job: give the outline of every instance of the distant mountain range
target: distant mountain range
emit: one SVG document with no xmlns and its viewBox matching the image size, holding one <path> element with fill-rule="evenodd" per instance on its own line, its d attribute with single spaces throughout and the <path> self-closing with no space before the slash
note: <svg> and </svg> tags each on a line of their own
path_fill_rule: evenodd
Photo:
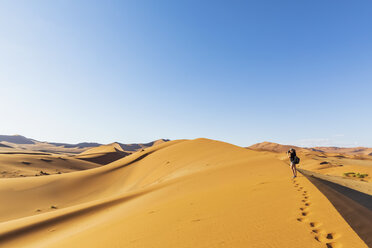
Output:
<svg viewBox="0 0 372 248">
<path fill-rule="evenodd" d="M 25 137 L 20 135 L 0 135 L 0 142 L 4 142 L 3 141 L 16 144 L 35 144 L 35 140 L 28 138 Z"/>
<path fill-rule="evenodd" d="M 291 147 L 299 151 L 303 150 L 307 151 L 311 151 L 327 153 L 336 153 L 340 154 L 357 155 L 365 155 L 372 156 L 372 148 L 362 147 L 347 148 L 339 147 L 313 147 L 307 148 L 289 145 L 284 145 L 276 143 L 270 142 L 261 142 L 248 147 L 247 148 L 254 150 L 269 151 L 274 152 L 278 152 L 280 153 L 288 151 Z"/>
<path fill-rule="evenodd" d="M 25 137 L 21 135 L 0 135 L 0 148 L 10 148 L 18 150 L 27 150 L 44 152 L 77 154 L 85 151 L 91 148 L 102 146 L 103 144 L 92 142 L 84 142 L 75 144 L 61 143 L 41 141 Z M 167 139 L 161 139 L 146 143 L 141 143 L 125 144 L 117 142 L 113 142 L 120 146 L 124 151 L 129 152 L 134 152 L 141 149 L 152 146 L 156 143 L 160 143 L 170 141 Z"/>
</svg>

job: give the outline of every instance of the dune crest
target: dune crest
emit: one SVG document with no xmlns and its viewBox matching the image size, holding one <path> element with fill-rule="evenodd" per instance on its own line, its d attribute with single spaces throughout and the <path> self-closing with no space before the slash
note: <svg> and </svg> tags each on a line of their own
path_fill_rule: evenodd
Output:
<svg viewBox="0 0 372 248">
<path fill-rule="evenodd" d="M 80 155 L 87 154 L 105 153 L 112 152 L 124 152 L 124 151 L 119 144 L 115 142 L 107 145 L 102 145 L 97 147 L 91 148 L 87 150 L 80 153 Z"/>
<path fill-rule="evenodd" d="M 96 163 L 98 164 L 105 165 L 122 158 L 132 153 L 126 152 L 124 151 L 120 145 L 121 144 L 115 143 L 111 143 L 113 144 L 103 145 L 86 150 L 79 154 L 74 156 L 74 158 L 75 158 Z"/>
</svg>

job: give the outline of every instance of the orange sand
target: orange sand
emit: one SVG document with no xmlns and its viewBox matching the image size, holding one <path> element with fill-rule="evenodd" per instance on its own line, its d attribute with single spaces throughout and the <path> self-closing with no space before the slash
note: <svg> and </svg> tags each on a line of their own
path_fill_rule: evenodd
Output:
<svg viewBox="0 0 372 248">
<path fill-rule="evenodd" d="M 277 154 L 252 151 L 225 143 L 206 139 L 172 141 L 148 148 L 101 167 L 66 174 L 37 177 L 0 179 L 0 198 L 3 204 L 0 205 L 0 247 L 7 247 L 178 247 L 252 247 L 256 248 L 311 247 L 333 247 L 367 247 L 348 225 L 331 204 L 307 179 L 301 176 L 295 180 L 291 180 L 291 172 L 285 162 L 277 158 Z"/>
</svg>

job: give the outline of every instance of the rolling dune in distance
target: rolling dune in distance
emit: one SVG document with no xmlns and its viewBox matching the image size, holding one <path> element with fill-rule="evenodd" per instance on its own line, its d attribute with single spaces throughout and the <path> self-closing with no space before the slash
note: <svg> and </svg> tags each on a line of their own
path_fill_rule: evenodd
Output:
<svg viewBox="0 0 372 248">
<path fill-rule="evenodd" d="M 52 142 L 40 141 L 33 139 L 20 135 L 0 135 L 0 153 L 2 150 L 9 151 L 9 149 L 4 148 L 11 148 L 12 150 L 23 151 L 29 151 L 48 153 L 68 155 L 75 155 L 80 154 L 90 149 L 89 153 L 94 153 L 94 148 L 102 146 L 104 147 L 107 146 L 99 143 L 93 142 L 85 142 L 74 144 Z M 112 144 L 118 144 L 121 148 L 123 150 L 130 153 L 149 147 L 169 141 L 168 139 L 159 139 L 151 142 L 145 143 L 138 143 L 126 144 L 115 142 Z"/>
<path fill-rule="evenodd" d="M 222 142 L 205 139 L 169 141 L 132 154 L 100 167 L 69 173 L 40 177 L 8 178 L 0 180 L 0 199 L 8 204 L 0 204 L 0 247 L 258 247 L 367 247 L 340 215 L 324 195 L 302 175 L 293 181 L 287 164 L 274 153 L 253 151 Z"/>
<path fill-rule="evenodd" d="M 28 177 L 31 176 L 41 176 L 71 172 L 93 168 L 110 163 L 140 150 L 169 141 L 166 139 L 161 139 L 146 143 L 123 144 L 116 142 L 110 144 L 104 145 L 92 142 L 86 142 L 74 144 L 47 142 L 42 142 L 19 135 L 0 135 L 0 178 Z"/>
<path fill-rule="evenodd" d="M 79 154 L 74 156 L 74 158 L 81 159 L 81 160 L 88 161 L 104 165 L 107 164 L 131 154 L 131 152 L 125 152 L 118 143 L 111 143 L 113 144 L 103 145 L 89 149 Z"/>
</svg>

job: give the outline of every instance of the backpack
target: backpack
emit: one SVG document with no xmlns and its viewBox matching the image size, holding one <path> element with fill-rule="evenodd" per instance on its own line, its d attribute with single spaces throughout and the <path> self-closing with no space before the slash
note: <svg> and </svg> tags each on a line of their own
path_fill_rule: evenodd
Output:
<svg viewBox="0 0 372 248">
<path fill-rule="evenodd" d="M 300 162 L 300 158 L 296 156 L 294 160 L 295 165 L 296 164 L 299 164 Z"/>
</svg>

